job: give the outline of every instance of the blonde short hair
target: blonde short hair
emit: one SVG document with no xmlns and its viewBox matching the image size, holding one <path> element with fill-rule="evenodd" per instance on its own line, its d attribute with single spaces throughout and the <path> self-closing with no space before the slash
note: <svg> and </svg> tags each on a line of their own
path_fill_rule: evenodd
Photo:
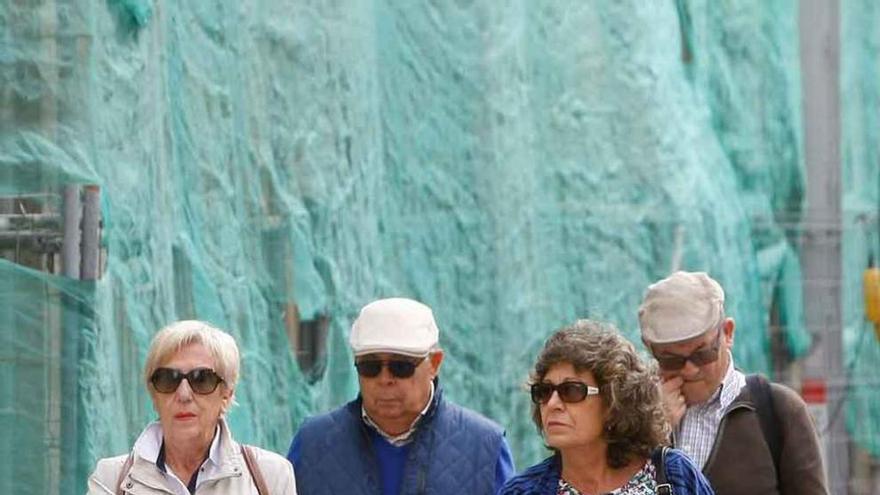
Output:
<svg viewBox="0 0 880 495">
<path fill-rule="evenodd" d="M 190 344 L 200 344 L 208 350 L 216 362 L 214 371 L 222 377 L 226 386 L 230 390 L 234 390 L 239 376 L 240 360 L 240 353 L 234 338 L 229 334 L 205 322 L 194 320 L 183 320 L 171 324 L 163 328 L 154 336 L 149 349 L 144 369 L 144 379 L 148 390 L 150 390 L 150 379 L 155 370 L 182 348 Z"/>
</svg>

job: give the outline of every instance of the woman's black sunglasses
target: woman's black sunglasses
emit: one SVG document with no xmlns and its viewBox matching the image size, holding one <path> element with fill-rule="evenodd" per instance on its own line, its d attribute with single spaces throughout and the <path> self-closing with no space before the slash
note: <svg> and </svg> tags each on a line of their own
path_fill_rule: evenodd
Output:
<svg viewBox="0 0 880 495">
<path fill-rule="evenodd" d="M 355 366 L 360 376 L 370 378 L 378 376 L 381 372 L 383 366 L 386 366 L 393 377 L 398 378 L 408 378 L 414 375 L 415 370 L 424 359 L 415 361 L 399 359 L 383 360 L 367 359 L 355 362 Z"/>
<path fill-rule="evenodd" d="M 154 388 L 161 393 L 174 393 L 184 378 L 194 393 L 205 395 L 213 393 L 217 387 L 223 380 L 214 370 L 207 368 L 195 368 L 184 374 L 181 370 L 171 368 L 158 368 L 152 374 L 150 380 Z"/>
<path fill-rule="evenodd" d="M 553 384 L 549 382 L 542 382 L 531 385 L 530 390 L 531 400 L 536 404 L 546 404 L 552 396 L 554 391 L 557 392 L 561 401 L 567 403 L 575 403 L 585 400 L 588 396 L 600 394 L 599 387 L 590 386 L 581 382 L 571 381 L 566 381 L 558 384 Z"/>
</svg>

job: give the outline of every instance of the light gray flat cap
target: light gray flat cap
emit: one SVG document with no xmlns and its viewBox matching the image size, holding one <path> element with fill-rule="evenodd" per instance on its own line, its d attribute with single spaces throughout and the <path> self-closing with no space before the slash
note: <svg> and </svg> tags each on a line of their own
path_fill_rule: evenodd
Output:
<svg viewBox="0 0 880 495">
<path fill-rule="evenodd" d="M 679 271 L 649 286 L 639 309 L 639 322 L 643 339 L 647 342 L 661 344 L 688 340 L 701 335 L 718 325 L 723 315 L 724 292 L 720 285 L 704 272 L 689 272 Z"/>
</svg>

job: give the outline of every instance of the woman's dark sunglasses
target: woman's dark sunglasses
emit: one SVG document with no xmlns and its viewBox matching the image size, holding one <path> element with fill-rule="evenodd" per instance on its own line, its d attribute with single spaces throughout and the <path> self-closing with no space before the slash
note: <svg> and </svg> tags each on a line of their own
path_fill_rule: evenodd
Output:
<svg viewBox="0 0 880 495">
<path fill-rule="evenodd" d="M 555 385 L 548 382 L 542 382 L 531 385 L 530 390 L 531 400 L 536 404 L 545 404 L 550 400 L 555 390 L 562 402 L 569 403 L 581 402 L 591 395 L 598 395 L 600 392 L 598 387 L 588 385 L 581 382 L 571 381 L 567 381 Z"/>
<path fill-rule="evenodd" d="M 386 360 L 380 360 L 366 359 L 368 360 L 356 361 L 355 366 L 359 375 L 363 377 L 372 378 L 378 376 L 381 372 L 383 366 L 386 366 L 393 377 L 398 378 L 408 378 L 414 375 L 415 370 L 423 360 L 414 361 L 398 359 Z"/>
<path fill-rule="evenodd" d="M 208 368 L 195 368 L 186 373 L 174 368 L 157 368 L 151 376 L 150 381 L 155 389 L 161 393 L 174 393 L 184 378 L 194 393 L 205 395 L 213 393 L 217 387 L 223 380 L 216 372 Z"/>
<path fill-rule="evenodd" d="M 665 355 L 655 356 L 661 369 L 668 371 L 677 371 L 681 369 L 685 366 L 687 361 L 691 362 L 696 366 L 701 366 L 715 362 L 719 357 L 720 340 L 721 330 L 719 329 L 711 347 L 700 349 L 687 356 L 671 355 L 669 354 Z"/>
</svg>

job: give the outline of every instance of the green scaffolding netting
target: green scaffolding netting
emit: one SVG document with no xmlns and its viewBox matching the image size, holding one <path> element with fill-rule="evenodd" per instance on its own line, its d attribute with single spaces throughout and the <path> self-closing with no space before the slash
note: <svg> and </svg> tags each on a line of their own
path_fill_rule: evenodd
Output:
<svg viewBox="0 0 880 495">
<path fill-rule="evenodd" d="M 847 431 L 857 444 L 876 458 L 880 456 L 880 366 L 880 330 L 874 333 L 873 325 L 865 321 L 862 285 L 862 272 L 869 259 L 873 259 L 876 266 L 880 261 L 880 136 L 880 26 L 880 4 L 869 0 L 847 0 L 841 4 L 841 87 L 842 127 L 841 131 L 843 211 L 842 263 L 843 267 L 842 295 L 845 378 L 848 384 L 845 407 Z"/>
<path fill-rule="evenodd" d="M 355 397 L 357 382 L 346 340 L 350 323 L 363 303 L 395 294 L 420 299 L 434 308 L 447 356 L 440 378 L 450 398 L 503 424 L 520 469 L 547 454 L 532 424 L 523 384 L 537 351 L 551 331 L 581 316 L 609 320 L 637 342 L 636 310 L 645 286 L 676 268 L 710 271 L 728 291 L 728 312 L 738 320 L 735 359 L 743 370 L 771 372 L 770 324 L 779 325 L 790 357 L 804 357 L 814 340 L 805 328 L 797 237 L 804 195 L 797 1 L 690 1 L 664 2 L 534 1 L 417 3 L 382 0 L 211 2 L 19 0 L 0 7 L 0 195 L 49 193 L 53 204 L 66 184 L 100 185 L 106 267 L 99 281 L 76 281 L 0 260 L 0 491 L 7 493 L 82 493 L 96 458 L 123 453 L 154 414 L 139 373 L 155 330 L 174 319 L 203 318 L 233 332 L 243 350 L 243 371 L 230 421 L 236 438 L 284 453 L 300 421 Z M 870 251 L 877 247 L 878 163 L 878 6 L 867 0 L 843 2 L 842 79 L 844 175 L 844 318 L 851 388 L 846 410 L 849 431 L 866 450 L 880 456 L 880 408 L 876 388 L 880 349 L 862 315 L 860 277 Z M 301 321 L 328 321 L 325 355 L 314 368 L 300 369 L 287 329 L 293 304 Z"/>
</svg>

